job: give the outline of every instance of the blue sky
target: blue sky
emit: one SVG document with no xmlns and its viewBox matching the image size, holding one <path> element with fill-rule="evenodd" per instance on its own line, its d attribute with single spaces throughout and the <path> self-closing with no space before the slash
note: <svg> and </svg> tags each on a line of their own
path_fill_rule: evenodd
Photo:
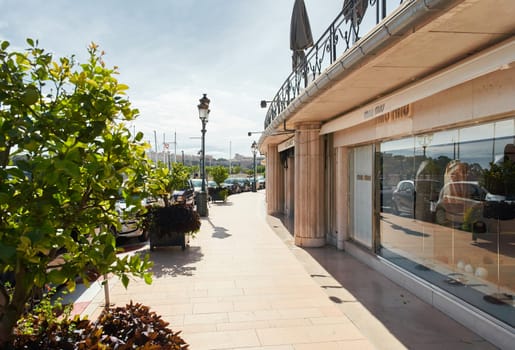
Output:
<svg viewBox="0 0 515 350">
<path fill-rule="evenodd" d="M 134 128 L 145 133 L 145 137 L 154 148 L 154 130 L 160 151 L 164 139 L 172 143 L 176 132 L 177 153 L 196 154 L 200 147 L 200 122 L 197 109 L 198 100 L 205 92 L 211 100 L 211 111 L 206 133 L 206 154 L 226 158 L 237 153 L 250 156 L 250 145 L 259 135 L 248 137 L 247 131 L 262 131 L 266 110 L 259 107 L 259 100 L 272 98 L 291 70 L 291 52 L 289 48 L 289 29 L 294 0 L 86 0 L 0 0 L 0 39 L 9 41 L 12 49 L 26 49 L 25 38 L 39 39 L 39 46 L 58 56 L 76 55 L 80 61 L 84 61 L 88 44 L 95 41 L 106 53 L 105 60 L 108 66 L 119 66 L 119 81 L 130 86 L 128 94 L 133 106 L 141 111 Z M 317 40 L 341 10 L 343 0 L 305 0 L 314 40 Z"/>
</svg>

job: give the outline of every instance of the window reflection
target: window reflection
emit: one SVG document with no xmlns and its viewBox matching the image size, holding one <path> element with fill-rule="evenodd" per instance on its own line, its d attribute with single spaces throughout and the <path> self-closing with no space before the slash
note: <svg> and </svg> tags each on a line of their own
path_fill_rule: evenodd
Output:
<svg viewBox="0 0 515 350">
<path fill-rule="evenodd" d="M 380 167 L 377 181 L 380 181 L 380 205 L 381 211 L 380 234 L 381 243 L 380 254 L 425 279 L 443 288 L 512 326 L 515 322 L 514 304 L 515 276 L 515 118 L 493 123 L 423 135 L 382 143 L 378 154 Z"/>
</svg>

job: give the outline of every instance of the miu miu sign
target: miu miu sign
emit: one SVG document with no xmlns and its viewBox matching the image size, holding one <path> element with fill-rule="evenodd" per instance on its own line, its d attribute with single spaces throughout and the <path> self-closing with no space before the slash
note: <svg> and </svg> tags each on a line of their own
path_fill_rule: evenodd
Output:
<svg viewBox="0 0 515 350">
<path fill-rule="evenodd" d="M 366 119 L 370 118 L 375 117 L 377 121 L 377 124 L 389 123 L 400 119 L 411 118 L 413 110 L 412 108 L 412 104 L 408 104 L 396 109 L 389 112 L 383 113 L 385 108 L 385 104 L 381 104 L 365 111 L 364 114 L 364 118 Z"/>
</svg>

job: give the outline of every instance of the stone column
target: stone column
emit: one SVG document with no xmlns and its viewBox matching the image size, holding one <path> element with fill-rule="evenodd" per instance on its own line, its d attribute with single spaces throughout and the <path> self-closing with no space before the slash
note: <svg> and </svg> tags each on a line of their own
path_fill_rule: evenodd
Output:
<svg viewBox="0 0 515 350">
<path fill-rule="evenodd" d="M 294 232 L 295 244 L 299 246 L 310 247 L 319 247 L 325 245 L 326 240 L 323 225 L 324 198 L 323 177 L 323 145 L 322 140 L 319 135 L 320 127 L 320 123 L 304 122 L 295 125 L 296 132 L 295 137 L 295 183 Z"/>
<path fill-rule="evenodd" d="M 283 213 L 284 207 L 284 172 L 277 146 L 276 144 L 267 144 L 266 162 L 267 160 L 266 169 L 266 190 L 267 212 L 270 215 Z"/>
</svg>

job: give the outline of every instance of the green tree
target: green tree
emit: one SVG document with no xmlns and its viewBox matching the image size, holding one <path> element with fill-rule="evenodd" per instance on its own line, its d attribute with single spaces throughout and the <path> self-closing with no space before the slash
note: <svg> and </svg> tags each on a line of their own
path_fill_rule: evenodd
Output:
<svg viewBox="0 0 515 350">
<path fill-rule="evenodd" d="M 11 291 L 0 283 L 0 347 L 10 340 L 13 328 L 33 294 L 47 285 L 65 285 L 70 290 L 74 289 L 77 275 L 87 280 L 86 271 L 93 269 L 102 274 L 113 273 L 121 277 L 122 283 L 127 287 L 130 274 L 145 278 L 147 283 L 151 282 L 148 255 L 143 258 L 137 255 L 121 257 L 116 255 L 115 238 L 108 228 L 119 224 L 114 202 L 121 196 L 130 204 L 141 209 L 141 200 L 145 194 L 144 184 L 149 168 L 141 133 L 132 136 L 125 123 L 133 120 L 139 112 L 131 106 L 125 94 L 128 87 L 116 80 L 117 68 L 107 68 L 103 60 L 103 54 L 94 43 L 89 46 L 87 62 L 79 65 L 73 56 L 54 59 L 52 55 L 39 48 L 37 42 L 27 38 L 29 48 L 23 52 L 8 51 L 9 43 L 3 40 L 0 44 L 0 273 L 11 273 L 15 282 Z M 61 257 L 60 267 L 48 270 L 49 265 L 59 254 Z"/>
<path fill-rule="evenodd" d="M 218 187 L 228 178 L 228 170 L 226 167 L 222 166 L 212 166 L 210 170 L 210 174 L 215 182 L 216 182 Z"/>
<path fill-rule="evenodd" d="M 170 196 L 173 191 L 187 187 L 187 181 L 190 175 L 188 167 L 185 166 L 181 163 L 173 163 L 171 169 L 165 168 L 163 163 L 159 163 L 150 173 L 147 186 L 150 192 L 164 200 L 165 206 L 170 206 Z"/>
</svg>

